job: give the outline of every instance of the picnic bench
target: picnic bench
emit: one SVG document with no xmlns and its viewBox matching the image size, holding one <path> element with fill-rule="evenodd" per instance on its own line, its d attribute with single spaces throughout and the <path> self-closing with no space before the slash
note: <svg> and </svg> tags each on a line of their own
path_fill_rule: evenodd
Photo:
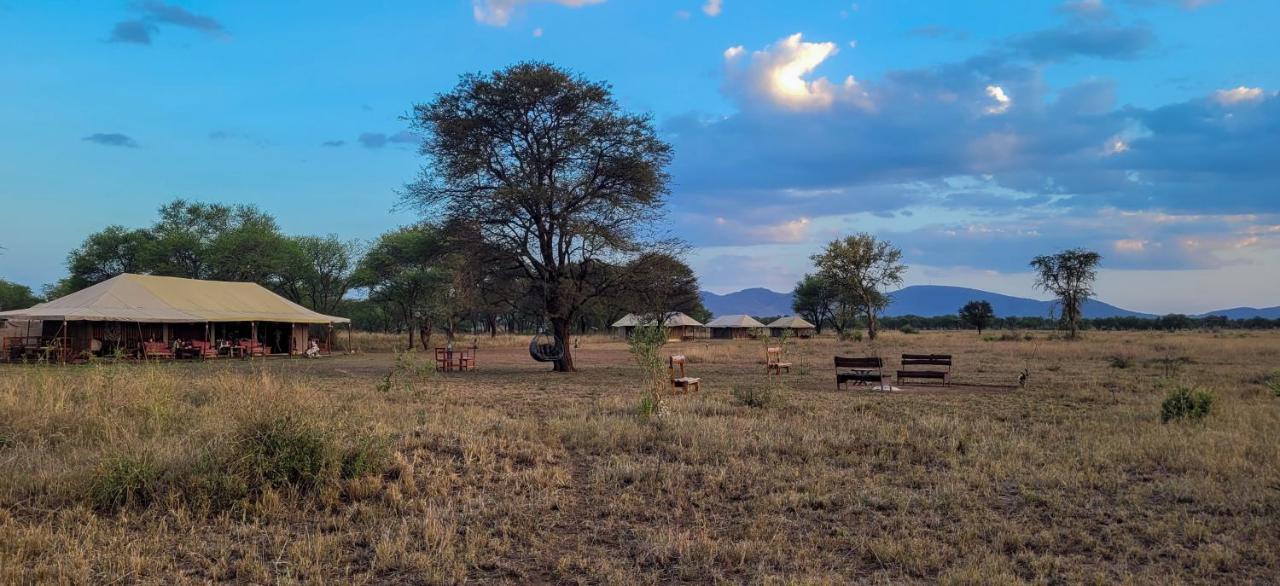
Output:
<svg viewBox="0 0 1280 586">
<path fill-rule="evenodd" d="M 782 361 L 782 347 L 766 347 L 766 374 L 776 373 L 780 375 L 784 368 L 788 373 L 792 363 Z"/>
<path fill-rule="evenodd" d="M 873 382 L 881 385 L 886 378 L 883 371 L 883 360 L 879 357 L 850 357 L 834 356 L 834 363 L 836 370 L 836 378 L 837 390 L 842 390 L 850 381 L 856 385 L 865 385 Z"/>
<path fill-rule="evenodd" d="M 144 359 L 155 358 L 172 359 L 175 357 L 174 353 L 167 343 L 163 342 L 145 341 L 142 344 L 142 356 Z"/>
<path fill-rule="evenodd" d="M 436 371 L 451 371 L 455 369 L 461 371 L 474 370 L 476 367 L 475 348 L 464 348 L 456 350 L 448 348 L 439 347 L 435 348 Z"/>
<path fill-rule="evenodd" d="M 900 384 L 905 379 L 932 379 L 941 380 L 945 384 L 949 384 L 952 364 L 952 356 L 940 354 L 902 354 L 902 368 L 897 371 L 897 379 Z M 921 368 L 923 367 L 936 367 L 934 368 Z"/>
<path fill-rule="evenodd" d="M 677 390 L 682 388 L 688 391 L 695 392 L 700 389 L 700 378 L 688 377 L 686 371 L 687 358 L 683 355 L 672 355 L 669 360 L 669 368 L 670 382 L 673 390 Z"/>
</svg>

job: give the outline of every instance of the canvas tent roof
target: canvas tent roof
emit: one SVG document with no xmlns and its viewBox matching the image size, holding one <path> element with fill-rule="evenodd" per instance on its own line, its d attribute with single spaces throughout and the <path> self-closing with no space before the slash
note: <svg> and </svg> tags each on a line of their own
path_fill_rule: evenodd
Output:
<svg viewBox="0 0 1280 586">
<path fill-rule="evenodd" d="M 667 327 L 690 326 L 702 326 L 704 325 L 682 312 L 673 312 L 667 315 L 663 325 Z M 616 322 L 610 327 L 634 327 L 644 325 L 651 325 L 654 323 L 652 319 L 631 314 L 628 314 Z"/>
<path fill-rule="evenodd" d="M 763 328 L 766 326 L 750 316 L 744 315 L 729 315 L 716 318 L 706 324 L 707 327 L 714 328 Z"/>
<path fill-rule="evenodd" d="M 797 316 L 784 316 L 770 323 L 767 327 L 774 328 L 814 329 L 817 326 Z"/>
<path fill-rule="evenodd" d="M 130 274 L 123 274 L 77 292 L 27 309 L 0 312 L 0 319 L 27 319 L 81 321 L 109 321 L 155 323 L 231 322 L 255 321 L 320 324 L 349 323 L 349 319 L 320 314 L 290 301 L 254 283 L 212 281 Z"/>
<path fill-rule="evenodd" d="M 641 325 L 641 320 L 638 316 L 629 313 L 613 323 L 611 327 L 635 327 Z"/>
</svg>

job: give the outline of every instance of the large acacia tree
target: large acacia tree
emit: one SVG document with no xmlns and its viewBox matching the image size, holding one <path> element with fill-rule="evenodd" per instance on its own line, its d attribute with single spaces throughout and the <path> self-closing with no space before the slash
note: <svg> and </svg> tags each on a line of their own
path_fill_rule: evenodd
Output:
<svg viewBox="0 0 1280 586">
<path fill-rule="evenodd" d="M 1074 248 L 1051 255 L 1036 256 L 1030 264 L 1036 275 L 1036 287 L 1057 297 L 1062 317 L 1068 328 L 1070 339 L 1078 337 L 1079 323 L 1083 315 L 1083 308 L 1088 299 L 1093 296 L 1093 285 L 1096 278 L 1097 269 L 1102 259 L 1101 254 L 1081 248 Z"/>
<path fill-rule="evenodd" d="M 405 200 L 443 221 L 456 245 L 488 251 L 493 261 L 524 275 L 564 354 L 555 364 L 555 371 L 574 371 L 569 335 L 574 319 L 590 302 L 625 283 L 622 268 L 642 252 L 655 250 L 654 225 L 661 215 L 668 179 L 665 169 L 671 158 L 671 147 L 657 137 L 650 116 L 625 113 L 613 98 L 609 85 L 590 81 L 547 63 L 523 63 L 486 75 L 465 75 L 454 89 L 414 108 L 410 123 L 424 138 L 420 149 L 427 161 L 418 180 L 406 187 Z"/>
<path fill-rule="evenodd" d="M 817 268 L 817 277 L 835 289 L 837 297 L 849 306 L 862 312 L 867 321 L 868 336 L 873 342 L 878 334 L 877 316 L 890 303 L 890 295 L 885 291 L 888 287 L 901 284 L 906 267 L 901 261 L 902 252 L 888 242 L 866 233 L 861 233 L 830 242 L 822 253 L 811 256 Z"/>
</svg>

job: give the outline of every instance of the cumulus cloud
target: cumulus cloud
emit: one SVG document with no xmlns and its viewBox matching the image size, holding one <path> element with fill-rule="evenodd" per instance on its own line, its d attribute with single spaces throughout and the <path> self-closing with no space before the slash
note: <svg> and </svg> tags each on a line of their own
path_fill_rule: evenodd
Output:
<svg viewBox="0 0 1280 586">
<path fill-rule="evenodd" d="M 1012 104 L 1011 100 L 1000 86 L 996 85 L 988 85 L 985 90 L 987 95 L 996 102 L 985 110 L 989 114 L 1002 114 L 1006 112 Z"/>
<path fill-rule="evenodd" d="M 722 12 L 722 0 L 706 0 L 701 10 L 709 17 L 716 17 Z"/>
<path fill-rule="evenodd" d="M 473 14 L 476 21 L 491 26 L 506 26 L 517 11 L 527 5 L 539 3 L 549 3 L 574 8 L 602 3 L 606 0 L 473 0 Z"/>
<path fill-rule="evenodd" d="M 221 37 L 227 34 L 225 27 L 218 21 L 210 17 L 193 13 L 179 6 L 167 4 L 159 0 L 142 0 L 131 5 L 132 10 L 138 13 L 138 17 L 116 22 L 108 39 L 109 42 L 151 45 L 154 36 L 160 29 L 160 25 L 166 25 L 193 30 L 213 36 Z"/>
<path fill-rule="evenodd" d="M 868 109 L 873 106 L 851 74 L 840 84 L 833 83 L 825 77 L 809 78 L 816 68 L 838 51 L 835 42 L 805 42 L 801 33 L 796 33 L 747 56 L 745 48 L 740 46 L 731 47 L 724 52 L 727 75 L 726 86 L 731 93 L 749 102 L 768 104 L 792 110 L 810 110 L 827 108 L 838 100 L 850 101 Z"/>
<path fill-rule="evenodd" d="M 1223 105 L 1228 106 L 1246 102 L 1254 102 L 1263 98 L 1263 92 L 1261 88 L 1251 88 L 1240 86 L 1235 88 L 1218 90 L 1213 95 L 1214 100 Z"/>
<path fill-rule="evenodd" d="M 104 146 L 128 148 L 136 148 L 140 145 L 131 137 L 121 133 L 96 133 L 83 137 L 81 140 Z"/>
</svg>

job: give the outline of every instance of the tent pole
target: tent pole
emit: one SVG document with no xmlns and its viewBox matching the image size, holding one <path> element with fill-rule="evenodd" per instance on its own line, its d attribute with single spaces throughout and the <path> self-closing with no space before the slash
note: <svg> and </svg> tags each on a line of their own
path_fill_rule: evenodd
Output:
<svg viewBox="0 0 1280 586">
<path fill-rule="evenodd" d="M 352 354 L 354 353 L 353 339 L 352 332 L 352 323 L 348 321 L 348 346 L 347 353 Z"/>
<path fill-rule="evenodd" d="M 63 342 L 61 350 L 62 356 L 62 362 L 66 364 L 69 351 L 68 344 L 67 321 L 64 317 L 62 329 L 63 338 Z"/>
</svg>

